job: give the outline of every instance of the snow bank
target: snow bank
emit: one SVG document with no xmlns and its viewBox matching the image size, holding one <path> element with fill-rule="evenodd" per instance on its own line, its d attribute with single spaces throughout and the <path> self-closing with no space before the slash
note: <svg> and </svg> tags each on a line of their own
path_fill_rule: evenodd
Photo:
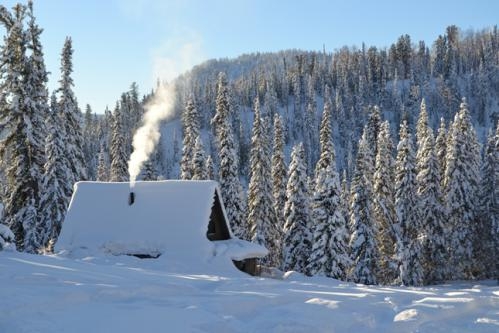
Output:
<svg viewBox="0 0 499 333">
<path fill-rule="evenodd" d="M 15 250 L 15 245 L 14 243 L 15 237 L 11 230 L 6 226 L 2 224 L 0 224 L 0 250 Z"/>
<path fill-rule="evenodd" d="M 187 274 L 173 265 L 166 265 L 162 255 L 158 260 L 142 260 L 126 256 L 113 256 L 76 259 L 58 256 L 46 256 L 0 251 L 0 332 L 15 333 L 35 332 L 40 333 L 65 332 L 77 333 L 192 332 L 293 332 L 297 333 L 362 332 L 382 333 L 386 332 L 455 333 L 499 333 L 499 286 L 493 281 L 477 281 L 418 288 L 357 285 L 327 278 L 310 278 L 296 273 L 284 280 L 254 278 L 234 270 L 228 273 L 197 272 Z"/>
</svg>

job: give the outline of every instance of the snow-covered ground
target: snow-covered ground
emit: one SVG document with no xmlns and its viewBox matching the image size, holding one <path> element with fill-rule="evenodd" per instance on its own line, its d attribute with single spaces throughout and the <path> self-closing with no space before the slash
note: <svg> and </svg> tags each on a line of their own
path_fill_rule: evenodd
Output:
<svg viewBox="0 0 499 333">
<path fill-rule="evenodd" d="M 185 273 L 165 257 L 141 260 L 134 257 L 102 255 L 96 257 L 43 256 L 6 251 L 0 253 L 0 332 L 10 333 L 25 332 L 352 332 L 499 332 L 499 288 L 494 281 L 470 282 L 422 288 L 370 287 L 321 278 L 310 278 L 292 273 L 283 280 L 250 277 L 235 270 L 221 273 L 192 268 L 189 273 Z"/>
</svg>

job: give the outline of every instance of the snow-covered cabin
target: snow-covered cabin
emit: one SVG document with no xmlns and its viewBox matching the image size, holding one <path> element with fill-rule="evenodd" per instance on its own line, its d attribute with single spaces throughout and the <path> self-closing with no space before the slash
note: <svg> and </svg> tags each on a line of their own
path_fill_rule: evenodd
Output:
<svg viewBox="0 0 499 333">
<path fill-rule="evenodd" d="M 251 274 L 256 274 L 256 259 L 267 255 L 267 250 L 262 246 L 236 238 L 232 233 L 216 181 L 168 181 L 137 182 L 131 191 L 129 183 L 79 182 L 75 185 L 74 193 L 60 234 L 55 247 L 56 251 L 63 250 L 73 252 L 82 250 L 109 253 L 115 255 L 131 255 L 141 258 L 155 258 L 160 256 L 170 262 L 194 264 L 199 263 L 212 263 L 232 260 L 239 269 Z M 134 202 L 130 204 L 130 194 L 132 190 L 134 194 Z"/>
</svg>

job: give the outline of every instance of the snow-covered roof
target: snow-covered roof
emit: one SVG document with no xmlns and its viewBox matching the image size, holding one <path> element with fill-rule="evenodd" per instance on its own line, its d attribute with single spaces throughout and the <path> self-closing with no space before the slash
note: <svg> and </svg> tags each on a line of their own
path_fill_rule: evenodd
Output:
<svg viewBox="0 0 499 333">
<path fill-rule="evenodd" d="M 130 183 L 80 182 L 76 184 L 74 192 L 61 233 L 55 247 L 57 251 L 62 250 L 72 251 L 81 249 L 108 252 L 114 254 L 151 254 L 160 253 L 164 256 L 187 261 L 207 259 L 216 255 L 218 251 L 214 242 L 209 241 L 206 235 L 215 194 L 219 192 L 217 182 L 213 181 L 170 181 L 138 182 L 134 185 L 135 202 L 129 206 Z M 230 246 L 230 250 L 222 255 L 238 260 L 253 257 L 263 257 L 268 252 L 265 248 L 245 241 L 234 239 L 229 225 L 227 225 L 233 242 L 236 241 L 238 246 Z M 227 222 L 224 208 L 223 214 Z"/>
</svg>

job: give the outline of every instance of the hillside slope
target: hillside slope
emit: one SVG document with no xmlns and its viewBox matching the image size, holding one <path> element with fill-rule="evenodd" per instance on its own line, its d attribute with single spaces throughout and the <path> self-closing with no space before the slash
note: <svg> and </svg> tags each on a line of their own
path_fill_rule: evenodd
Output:
<svg viewBox="0 0 499 333">
<path fill-rule="evenodd" d="M 231 91 L 232 123 L 239 147 L 250 147 L 250 140 L 254 99 L 258 97 L 262 106 L 262 114 L 271 117 L 277 113 L 283 117 L 286 128 L 286 142 L 289 148 L 298 142 L 304 142 L 310 173 L 318 158 L 318 130 L 324 102 L 326 85 L 330 88 L 333 105 L 333 128 L 338 167 L 350 174 L 358 140 L 369 115 L 371 104 L 380 106 L 383 118 L 389 121 L 393 139 L 397 143 L 399 125 L 402 119 L 407 119 L 411 128 L 414 129 L 422 99 L 425 99 L 431 127 L 436 131 L 441 117 L 448 123 L 453 120 L 463 97 L 467 100 L 471 116 L 480 141 L 484 142 L 489 129 L 495 128 L 499 115 L 499 35 L 497 27 L 472 32 L 464 32 L 452 25 L 433 43 L 411 40 L 410 36 L 403 35 L 389 47 L 382 48 L 374 46 L 346 47 L 330 52 L 290 50 L 273 53 L 246 54 L 234 59 L 214 59 L 197 66 L 176 80 L 177 92 L 176 115 L 179 120 L 190 92 L 194 95 L 200 115 L 200 123 L 207 136 L 205 144 L 216 162 L 210 121 L 215 113 L 217 74 L 224 71 L 229 79 Z M 242 148 L 239 153 L 241 164 L 241 176 L 247 179 L 248 161 L 247 152 Z M 170 138 L 175 136 L 180 144 L 181 127 L 179 123 L 172 132 L 172 125 L 163 130 L 163 137 Z M 172 170 L 177 168 L 179 157 L 170 153 L 167 158 Z"/>
</svg>

